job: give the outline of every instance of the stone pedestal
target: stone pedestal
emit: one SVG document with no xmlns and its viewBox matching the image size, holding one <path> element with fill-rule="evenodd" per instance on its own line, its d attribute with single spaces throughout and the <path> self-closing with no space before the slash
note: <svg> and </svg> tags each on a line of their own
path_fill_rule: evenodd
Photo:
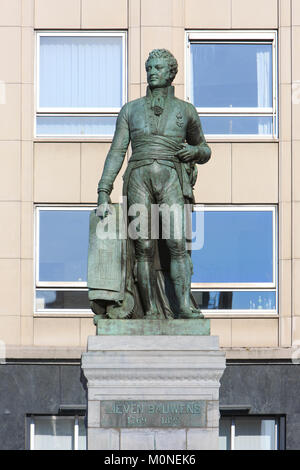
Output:
<svg viewBox="0 0 300 470">
<path fill-rule="evenodd" d="M 166 329 L 164 334 L 160 335 L 149 334 L 144 336 L 138 334 L 124 335 L 114 335 L 106 333 L 102 336 L 89 336 L 88 341 L 88 351 L 82 355 L 82 368 L 88 383 L 88 449 L 101 450 L 153 450 L 218 449 L 219 408 L 219 382 L 225 367 L 225 354 L 220 351 L 217 336 L 200 336 L 192 332 L 182 335 L 168 335 Z"/>
</svg>

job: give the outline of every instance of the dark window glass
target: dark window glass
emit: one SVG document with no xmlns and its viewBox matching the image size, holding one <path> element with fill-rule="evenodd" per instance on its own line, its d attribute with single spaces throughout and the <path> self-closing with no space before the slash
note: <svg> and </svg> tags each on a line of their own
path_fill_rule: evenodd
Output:
<svg viewBox="0 0 300 470">
<path fill-rule="evenodd" d="M 87 290 L 83 291 L 79 290 L 70 290 L 66 291 L 62 290 L 46 290 L 38 289 L 36 292 L 36 311 L 47 309 L 90 309 L 90 305 Z"/>
<path fill-rule="evenodd" d="M 193 290 L 193 296 L 197 304 L 198 308 L 205 310 L 215 309 L 220 310 L 276 310 L 276 291 L 197 291 Z"/>
</svg>

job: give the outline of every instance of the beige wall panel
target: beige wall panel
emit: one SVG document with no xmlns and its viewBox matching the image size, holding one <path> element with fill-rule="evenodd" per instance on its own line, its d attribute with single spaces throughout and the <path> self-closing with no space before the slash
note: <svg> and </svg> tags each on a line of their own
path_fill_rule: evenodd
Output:
<svg viewBox="0 0 300 470">
<path fill-rule="evenodd" d="M 293 154 L 292 164 L 293 172 L 292 170 L 293 186 L 293 200 L 298 201 L 300 201 L 300 140 L 296 141 L 293 141 L 292 148 L 292 156 Z"/>
<path fill-rule="evenodd" d="M 300 259 L 294 259 L 292 262 L 292 288 L 293 286 L 292 294 L 293 296 L 292 301 L 293 315 L 298 316 L 300 316 L 300 291 L 299 287 L 300 283 Z"/>
<path fill-rule="evenodd" d="M 203 28 L 231 28 L 231 0 L 185 0 L 185 27 L 198 29 Z"/>
<path fill-rule="evenodd" d="M 295 98 L 294 94 L 292 109 L 292 131 L 293 139 L 296 140 L 300 140 L 300 98 L 299 101 Z M 297 82 L 297 88 L 299 85 L 299 90 L 298 97 L 300 94 L 300 80 L 298 84 Z M 299 155 L 296 157 L 299 158 Z"/>
<path fill-rule="evenodd" d="M 291 28 L 287 27 L 281 27 L 279 30 L 279 79 L 280 83 L 291 83 Z"/>
<path fill-rule="evenodd" d="M 292 2 L 292 24 L 295 25 L 300 25 L 300 4 L 299 0 L 291 0 Z"/>
<path fill-rule="evenodd" d="M 128 87 L 128 100 L 131 101 L 132 101 L 141 97 L 141 89 L 140 84 L 130 84 Z"/>
<path fill-rule="evenodd" d="M 34 321 L 33 317 L 21 317 L 20 321 L 21 333 L 21 344 L 24 345 L 28 345 L 28 346 L 33 344 L 33 325 Z"/>
<path fill-rule="evenodd" d="M 71 28 L 80 28 L 80 0 L 37 0 L 35 3 L 35 28 L 39 29 L 46 28 L 66 29 Z"/>
<path fill-rule="evenodd" d="M 276 203 L 278 200 L 278 144 L 274 143 L 263 143 L 239 144 L 232 144 L 232 203 Z"/>
<path fill-rule="evenodd" d="M 183 0 L 141 0 L 141 26 L 183 26 Z"/>
<path fill-rule="evenodd" d="M 91 317 L 87 318 L 81 318 L 80 321 L 80 346 L 87 347 L 87 339 L 89 335 L 95 336 L 96 332 L 96 328 L 94 324 L 93 323 L 93 319 L 94 318 Z"/>
<path fill-rule="evenodd" d="M 16 259 L 0 259 L 0 274 L 1 278 L 0 287 L 0 296 L 1 300 L 0 307 L 0 318 L 3 316 L 16 316 L 20 315 L 20 260 Z M 0 329 L 0 340 L 1 338 L 1 327 Z"/>
<path fill-rule="evenodd" d="M 220 347 L 231 347 L 231 320 L 230 318 L 226 319 L 219 319 L 215 318 L 217 319 L 210 319 L 211 331 L 211 335 L 214 335 L 219 336 L 219 343 Z"/>
<path fill-rule="evenodd" d="M 33 257 L 33 224 L 34 226 L 33 219 L 33 206 L 32 202 L 22 202 L 21 205 L 21 258 L 32 259 Z"/>
<path fill-rule="evenodd" d="M 293 243 L 293 258 L 295 258 L 300 259 L 300 202 L 295 202 L 292 207 L 293 213 Z"/>
<path fill-rule="evenodd" d="M 175 96 L 180 99 L 185 100 L 185 86 L 182 84 L 175 84 Z"/>
<path fill-rule="evenodd" d="M 279 279 L 279 311 L 280 317 L 290 317 L 292 310 L 292 304 L 291 291 L 292 275 L 291 268 L 292 264 L 291 260 L 280 260 L 279 265 L 279 274 L 278 272 Z"/>
<path fill-rule="evenodd" d="M 22 104 L 21 127 L 21 134 L 22 140 L 27 140 L 32 141 L 34 132 L 33 127 L 34 105 L 34 88 L 33 84 L 22 84 L 22 96 L 21 100 Z"/>
<path fill-rule="evenodd" d="M 34 276 L 34 263 L 33 259 L 22 259 L 21 262 L 21 316 L 33 316 L 34 310 L 34 283 L 35 285 Z"/>
<path fill-rule="evenodd" d="M 15 84 L 5 84 L 0 82 L 0 120 L 1 124 L 0 129 L 0 140 L 20 140 L 20 130 L 21 120 L 20 116 L 21 100 L 21 85 Z"/>
<path fill-rule="evenodd" d="M 82 0 L 82 28 L 98 28 L 96 29 L 106 28 L 110 29 L 115 28 L 127 28 L 128 23 L 127 20 L 128 15 L 127 8 L 127 0 Z"/>
<path fill-rule="evenodd" d="M 141 1 L 139 0 L 128 0 L 128 27 L 139 27 L 141 22 Z"/>
<path fill-rule="evenodd" d="M 16 258 L 20 257 L 20 203 L 16 202 L 0 202 L 0 218 L 1 222 L 0 239 L 0 258 Z"/>
<path fill-rule="evenodd" d="M 299 364 L 300 356 L 300 317 L 294 317 L 292 320 L 292 345 L 293 343 L 296 347 L 294 352 L 293 357 L 298 360 L 298 364 Z"/>
<path fill-rule="evenodd" d="M 21 21 L 21 1 L 23 2 L 24 0 L 0 0 L 0 26 L 15 26 L 20 25 Z"/>
<path fill-rule="evenodd" d="M 120 203 L 122 200 L 122 193 L 123 183 L 122 174 L 124 173 L 126 166 L 126 162 L 125 160 L 122 168 L 120 172 L 115 181 L 112 193 L 111 194 L 111 199 L 112 203 Z"/>
<path fill-rule="evenodd" d="M 148 84 L 146 82 L 142 82 L 141 85 L 141 96 L 145 96 L 146 94 L 146 92 Z"/>
<path fill-rule="evenodd" d="M 298 81 L 299 83 L 300 79 L 300 59 L 299 55 L 300 33 L 300 26 L 294 26 L 292 29 L 292 80 L 293 82 Z"/>
<path fill-rule="evenodd" d="M 279 134 L 281 141 L 287 141 L 291 140 L 291 85 L 287 84 L 282 84 L 279 88 L 280 95 L 279 96 L 279 110 L 280 114 L 279 125 Z"/>
<path fill-rule="evenodd" d="M 34 2 L 35 4 L 35 0 L 21 0 L 22 12 L 21 11 L 22 18 L 21 16 L 22 21 L 22 25 L 27 27 L 32 26 L 34 25 L 35 7 Z"/>
<path fill-rule="evenodd" d="M 0 27 L 0 80 L 9 83 L 20 83 L 21 79 L 21 27 Z"/>
<path fill-rule="evenodd" d="M 0 142 L 0 201 L 15 200 L 19 200 L 21 196 L 20 186 L 21 178 L 21 149 L 20 142 L 13 142 L 15 141 L 8 142 L 2 141 L 4 142 Z"/>
<path fill-rule="evenodd" d="M 146 82 L 145 62 L 147 59 L 150 51 L 157 48 L 164 48 L 169 50 L 173 53 L 172 47 L 173 33 L 173 29 L 170 27 L 146 27 L 141 29 L 141 74 L 142 82 Z"/>
<path fill-rule="evenodd" d="M 22 168 L 21 177 L 21 196 L 23 201 L 33 201 L 33 141 L 21 141 L 22 157 L 22 161 L 21 170 Z"/>
<path fill-rule="evenodd" d="M 222 144 L 216 143 L 214 144 L 209 144 L 212 151 L 211 159 L 204 165 L 198 165 L 198 176 L 194 191 L 195 197 L 195 201 L 198 203 L 227 203 L 231 202 L 231 144 Z"/>
<path fill-rule="evenodd" d="M 55 317 L 51 318 L 34 318 L 34 345 L 53 346 L 79 346 L 80 342 L 80 318 L 62 318 Z"/>
<path fill-rule="evenodd" d="M 137 83 L 136 84 L 140 83 L 141 79 L 141 72 L 143 64 L 141 64 L 140 55 L 140 47 L 141 29 L 138 27 L 134 27 L 129 29 L 128 38 L 128 59 L 129 57 L 128 64 L 128 80 L 129 84 Z"/>
<path fill-rule="evenodd" d="M 35 184 L 34 191 L 35 202 L 80 202 L 80 143 L 36 143 L 34 147 L 34 166 L 35 168 L 34 177 Z"/>
<path fill-rule="evenodd" d="M 292 211 L 291 202 L 286 203 L 280 203 L 279 206 L 279 245 L 278 243 L 279 249 L 279 259 L 291 259 L 291 229 L 292 215 Z"/>
<path fill-rule="evenodd" d="M 33 29 L 29 27 L 21 28 L 22 44 L 22 58 L 21 56 L 22 64 L 22 83 L 34 83 L 34 61 L 35 41 L 35 37 Z"/>
<path fill-rule="evenodd" d="M 146 0 L 141 0 L 141 26 L 172 26 L 172 6 L 173 0 L 150 0 L 152 1 Z"/>
<path fill-rule="evenodd" d="M 291 174 L 292 176 L 291 167 L 291 141 L 284 141 L 280 142 L 279 149 L 279 200 L 285 202 L 291 201 Z"/>
<path fill-rule="evenodd" d="M 157 27 L 146 27 L 141 29 L 141 37 L 142 55 L 140 67 L 140 76 L 142 82 L 146 82 L 145 62 L 148 58 L 149 52 L 156 48 L 164 48 L 169 50 L 176 58 L 178 62 L 178 71 L 173 84 L 184 84 L 184 57 L 185 37 L 183 28 Z M 137 76 L 136 65 L 134 66 L 135 76 Z"/>
<path fill-rule="evenodd" d="M 279 25 L 282 26 L 289 26 L 291 22 L 291 0 L 279 0 Z"/>
<path fill-rule="evenodd" d="M 172 46 L 171 51 L 176 58 L 178 63 L 178 72 L 174 80 L 174 84 L 185 84 L 185 68 L 184 70 L 185 64 L 185 32 L 183 28 L 173 28 L 172 33 Z"/>
<path fill-rule="evenodd" d="M 289 317 L 284 317 L 279 319 L 279 346 L 282 347 L 290 347 L 292 342 L 292 336 L 291 331 L 292 319 Z"/>
<path fill-rule="evenodd" d="M 21 332 L 20 325 L 20 316 L 0 316 L 0 340 L 4 342 L 7 345 L 20 345 L 20 336 Z"/>
<path fill-rule="evenodd" d="M 232 0 L 232 28 L 277 28 L 277 0 L 250 0 Z"/>
<path fill-rule="evenodd" d="M 173 8 L 172 9 L 172 25 L 175 27 L 180 27 L 184 28 L 185 26 L 185 0 L 173 0 L 172 3 Z"/>
<path fill-rule="evenodd" d="M 263 318 L 259 319 L 252 319 L 246 318 L 244 319 L 232 319 L 232 347 L 274 347 L 278 346 L 278 319 L 267 319 Z"/>
<path fill-rule="evenodd" d="M 97 201 L 97 186 L 102 174 L 106 157 L 110 147 L 110 144 L 106 143 L 97 144 L 91 143 L 82 144 L 81 169 L 81 202 L 95 204 Z M 122 177 L 127 165 L 127 159 L 125 155 L 124 162 L 119 174 L 115 180 L 113 190 L 111 194 L 111 198 L 112 202 L 121 202 L 123 183 Z"/>
<path fill-rule="evenodd" d="M 102 174 L 103 169 L 106 157 L 110 147 L 110 143 L 83 143 L 81 146 L 81 202 L 93 203 L 97 203 L 97 188 L 99 180 Z"/>
</svg>

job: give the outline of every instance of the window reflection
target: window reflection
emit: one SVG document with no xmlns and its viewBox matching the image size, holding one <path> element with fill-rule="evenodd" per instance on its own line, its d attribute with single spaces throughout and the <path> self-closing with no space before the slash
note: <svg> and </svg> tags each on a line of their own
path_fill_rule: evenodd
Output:
<svg viewBox="0 0 300 470">
<path fill-rule="evenodd" d="M 193 93 L 192 102 L 197 107 L 272 107 L 272 44 L 238 43 L 216 43 L 212 44 L 202 43 L 192 43 L 191 47 L 192 65 L 192 89 Z"/>
<path fill-rule="evenodd" d="M 274 222 L 272 210 L 211 210 L 204 208 L 204 243 L 203 248 L 192 251 L 193 272 L 192 283 L 274 283 L 273 274 L 274 261 L 273 257 L 274 242 L 273 238 Z M 194 232 L 197 221 L 195 211 L 192 215 Z"/>
<path fill-rule="evenodd" d="M 193 290 L 193 296 L 197 304 L 198 308 L 205 310 L 276 310 L 276 293 L 273 291 L 203 291 Z"/>
<path fill-rule="evenodd" d="M 214 116 L 206 116 L 200 115 L 202 125 L 204 134 L 216 134 L 225 135 L 229 134 L 238 135 L 260 135 L 271 136 L 273 132 L 273 116 Z"/>
<path fill-rule="evenodd" d="M 90 305 L 87 290 L 42 290 L 38 289 L 36 292 L 36 310 L 38 311 L 46 309 L 79 309 L 90 310 Z"/>
<path fill-rule="evenodd" d="M 39 281 L 48 282 L 84 282 L 87 278 L 87 267 L 89 214 L 90 210 L 40 210 L 39 256 Z"/>
</svg>

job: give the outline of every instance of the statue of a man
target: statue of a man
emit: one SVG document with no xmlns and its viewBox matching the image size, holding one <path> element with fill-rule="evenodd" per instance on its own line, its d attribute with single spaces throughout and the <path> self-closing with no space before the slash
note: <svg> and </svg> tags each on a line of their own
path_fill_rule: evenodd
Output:
<svg viewBox="0 0 300 470">
<path fill-rule="evenodd" d="M 209 160 L 211 152 L 205 140 L 197 112 L 193 105 L 175 97 L 172 84 L 178 69 L 177 61 L 171 53 L 163 48 L 151 51 L 146 62 L 146 69 L 148 86 L 146 96 L 123 105 L 118 117 L 113 141 L 105 162 L 103 173 L 98 186 L 98 204 L 101 216 L 105 217 L 109 210 L 110 196 L 114 181 L 120 170 L 130 141 L 132 146 L 132 153 L 125 173 L 123 194 L 127 196 L 128 209 L 133 204 L 142 204 L 147 208 L 149 221 L 153 204 L 179 207 L 184 221 L 184 206 L 193 202 L 193 186 L 197 175 L 196 164 L 204 164 Z M 174 227 L 165 243 L 169 256 L 169 278 L 173 286 L 176 308 L 172 310 L 175 318 L 200 318 L 201 314 L 191 303 L 190 297 L 191 267 L 190 255 L 187 250 L 183 223 L 181 237 L 175 236 Z M 154 268 L 155 245 L 157 241 L 152 239 L 150 231 L 134 241 L 134 252 L 136 267 L 136 280 L 145 318 L 153 319 L 158 317 L 157 297 L 155 293 L 157 280 Z"/>
</svg>

